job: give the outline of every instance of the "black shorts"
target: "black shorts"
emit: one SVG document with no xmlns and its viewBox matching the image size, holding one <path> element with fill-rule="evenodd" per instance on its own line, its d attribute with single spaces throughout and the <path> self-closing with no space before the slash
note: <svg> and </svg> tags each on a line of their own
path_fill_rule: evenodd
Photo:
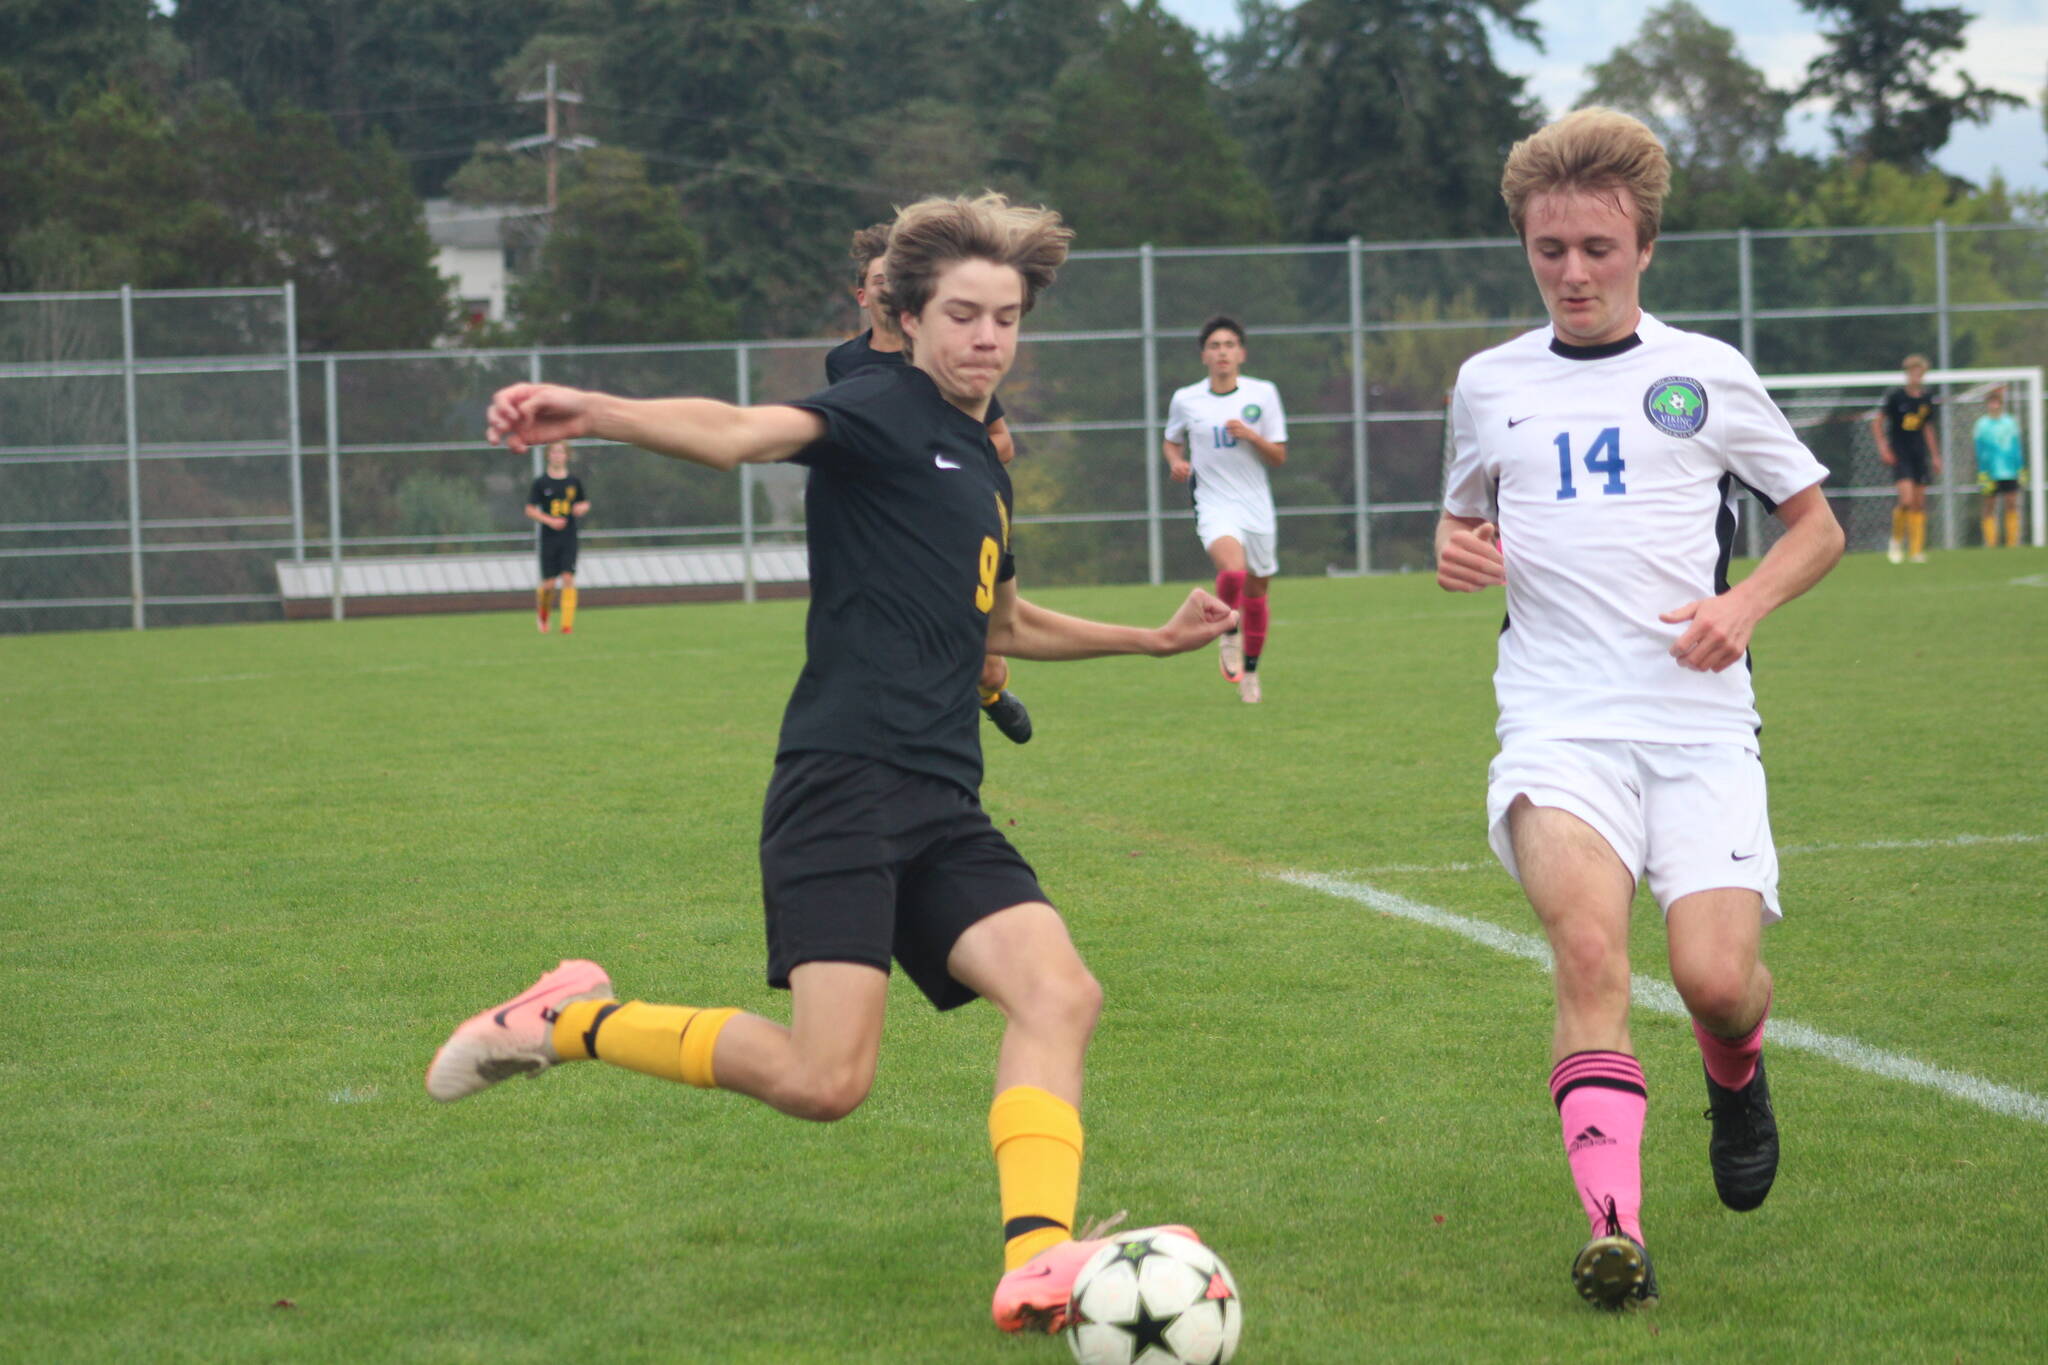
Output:
<svg viewBox="0 0 2048 1365">
<path fill-rule="evenodd" d="M 1893 452 L 1897 461 L 1892 471 L 1894 481 L 1909 480 L 1922 485 L 1929 484 L 1929 457 L 1924 438 L 1915 432 L 1906 442 L 1893 441 Z"/>
<path fill-rule="evenodd" d="M 1985 491 L 1990 494 L 2016 493 L 2019 489 L 2019 481 L 2017 477 L 2009 479 L 1997 479 L 1988 481 L 1990 486 Z"/>
<path fill-rule="evenodd" d="M 948 1010 L 970 1002 L 976 994 L 947 974 L 947 958 L 961 935 L 975 923 L 1011 906 L 1047 899 L 1028 863 L 992 825 L 974 794 L 949 781 L 862 756 L 806 751 L 778 758 L 765 800 L 760 851 L 771 986 L 786 989 L 793 968 L 812 961 L 856 962 L 888 971 L 892 957 L 937 1009 Z"/>
<path fill-rule="evenodd" d="M 575 571 L 578 557 L 578 537 L 573 534 L 550 534 L 543 532 L 539 542 L 540 577 L 544 580 Z"/>
</svg>

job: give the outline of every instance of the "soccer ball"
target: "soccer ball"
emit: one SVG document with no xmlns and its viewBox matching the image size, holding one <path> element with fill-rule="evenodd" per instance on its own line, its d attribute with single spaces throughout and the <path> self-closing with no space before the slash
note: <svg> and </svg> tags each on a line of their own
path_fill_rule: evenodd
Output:
<svg viewBox="0 0 2048 1365">
<path fill-rule="evenodd" d="M 1142 1229 L 1113 1236 L 1079 1271 L 1071 1297 L 1068 1342 L 1079 1365 L 1225 1365 L 1235 1353 L 1242 1328 L 1242 1309 L 1235 1281 L 1219 1256 L 1207 1246 L 1181 1234 L 1155 1229 Z"/>
</svg>

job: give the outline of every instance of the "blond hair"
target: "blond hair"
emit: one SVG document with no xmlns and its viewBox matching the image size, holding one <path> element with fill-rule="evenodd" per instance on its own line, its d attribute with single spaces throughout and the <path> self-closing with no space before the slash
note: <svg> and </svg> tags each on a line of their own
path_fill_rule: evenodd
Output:
<svg viewBox="0 0 2048 1365">
<path fill-rule="evenodd" d="M 1055 210 L 1011 204 L 1005 195 L 990 191 L 977 197 L 929 198 L 901 208 L 889 230 L 885 297 L 892 317 L 919 316 L 932 297 L 941 271 L 963 260 L 981 260 L 1015 269 L 1023 280 L 1023 311 L 1029 313 L 1039 292 L 1053 284 L 1073 234 Z"/>
<path fill-rule="evenodd" d="M 1917 368 L 1924 371 L 1931 368 L 1927 359 L 1923 354 L 1913 353 L 1904 358 L 1901 365 L 1901 369 L 1910 369 Z"/>
<path fill-rule="evenodd" d="M 1637 247 L 1648 246 L 1658 235 L 1663 204 L 1670 187 L 1670 166 L 1664 148 L 1649 128 L 1632 116 L 1598 105 L 1575 111 L 1513 145 L 1503 173 L 1501 189 L 1516 236 L 1523 239 L 1529 203 L 1538 194 L 1555 191 L 1600 192 L 1626 188 L 1636 204 Z"/>
</svg>

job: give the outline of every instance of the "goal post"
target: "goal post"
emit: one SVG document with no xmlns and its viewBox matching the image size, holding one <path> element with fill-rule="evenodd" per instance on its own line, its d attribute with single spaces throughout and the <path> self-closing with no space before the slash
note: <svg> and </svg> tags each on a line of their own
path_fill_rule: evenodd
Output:
<svg viewBox="0 0 2048 1365">
<path fill-rule="evenodd" d="M 1762 376 L 1763 382 L 1800 437 L 1831 472 L 1823 488 L 1841 515 L 1851 551 L 1883 549 L 1888 540 L 1895 481 L 1881 460 L 1870 428 L 1887 392 L 1903 383 L 1899 370 Z M 2018 418 L 2026 451 L 2027 542 L 2037 548 L 2048 544 L 2048 448 L 2042 367 L 1930 370 L 1923 384 L 1936 395 L 1943 472 L 1929 485 L 1929 498 L 1940 517 L 1938 543 L 1948 549 L 1976 544 L 1978 484 L 1972 431 L 1991 391 L 2003 389 L 2007 413 Z M 1770 532 L 1752 522 L 1751 554 L 1759 552 Z"/>
</svg>

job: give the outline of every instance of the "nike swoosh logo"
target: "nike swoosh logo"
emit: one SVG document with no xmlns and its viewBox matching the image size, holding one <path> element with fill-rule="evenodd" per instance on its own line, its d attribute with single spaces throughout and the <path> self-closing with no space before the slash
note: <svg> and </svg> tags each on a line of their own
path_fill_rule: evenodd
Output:
<svg viewBox="0 0 2048 1365">
<path fill-rule="evenodd" d="M 935 453 L 934 458 L 935 465 L 942 469 L 958 469 L 963 468 L 960 464 L 947 459 L 942 455 Z"/>
<path fill-rule="evenodd" d="M 546 987 L 539 986 L 510 1002 L 495 1013 L 493 1017 L 496 1023 L 501 1027 L 505 1026 L 507 1014 L 511 1011 L 535 996 L 546 993 Z"/>
<path fill-rule="evenodd" d="M 1508 427 L 1511 429 L 1531 419 L 1536 415 L 1533 414 L 1519 418 L 1510 418 L 1507 422 Z"/>
<path fill-rule="evenodd" d="M 1747 855 L 1738 854 L 1731 851 L 1731 860 L 1736 861 L 1745 861 L 1753 858 L 1758 855 L 1754 852 Z"/>
</svg>

